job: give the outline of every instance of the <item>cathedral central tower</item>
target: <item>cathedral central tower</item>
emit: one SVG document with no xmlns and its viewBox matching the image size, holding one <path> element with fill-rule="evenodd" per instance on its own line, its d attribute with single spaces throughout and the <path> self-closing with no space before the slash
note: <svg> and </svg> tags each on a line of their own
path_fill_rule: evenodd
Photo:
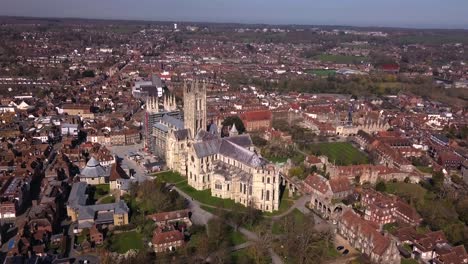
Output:
<svg viewBox="0 0 468 264">
<path fill-rule="evenodd" d="M 198 80 L 194 80 L 188 86 L 186 81 L 184 84 L 184 124 L 185 128 L 189 130 L 191 138 L 194 138 L 198 131 L 207 129 L 206 120 L 206 86 L 205 82 L 201 83 L 200 84 Z"/>
</svg>

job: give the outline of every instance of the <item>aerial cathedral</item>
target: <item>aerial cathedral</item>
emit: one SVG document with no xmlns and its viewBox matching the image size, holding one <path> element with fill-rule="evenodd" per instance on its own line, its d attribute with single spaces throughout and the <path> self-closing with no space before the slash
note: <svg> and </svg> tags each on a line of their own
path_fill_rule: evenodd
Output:
<svg viewBox="0 0 468 264">
<path fill-rule="evenodd" d="M 265 211 L 270 211 L 278 210 L 280 193 L 280 180 L 278 168 L 264 159 L 254 151 L 252 140 L 248 134 L 239 135 L 234 125 L 230 130 L 230 136 L 221 138 L 215 123 L 207 126 L 206 83 L 195 80 L 189 83 L 184 82 L 183 93 L 184 97 L 183 116 L 183 122 L 172 120 L 161 121 L 155 125 L 162 128 L 158 130 L 163 131 L 161 124 L 165 126 L 165 132 L 164 155 L 168 168 L 178 172 L 186 177 L 189 185 L 198 190 L 211 189 L 212 196 L 231 199 L 238 203 Z"/>
</svg>

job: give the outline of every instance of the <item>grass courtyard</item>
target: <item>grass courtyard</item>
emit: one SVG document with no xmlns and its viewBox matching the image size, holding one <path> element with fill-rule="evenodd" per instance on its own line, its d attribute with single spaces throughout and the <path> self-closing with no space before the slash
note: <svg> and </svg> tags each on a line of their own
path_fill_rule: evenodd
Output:
<svg viewBox="0 0 468 264">
<path fill-rule="evenodd" d="M 109 194 L 110 190 L 110 185 L 108 184 L 100 184 L 93 187 L 95 188 L 94 195 L 94 199 L 97 200 L 98 200 L 103 197 Z"/>
<path fill-rule="evenodd" d="M 330 142 L 328 143 L 324 143 L 312 144 L 306 147 L 309 152 L 315 155 L 324 155 L 328 157 L 330 163 L 334 163 L 337 165 L 347 165 L 368 164 L 369 162 L 368 157 L 350 143 L 346 142 Z"/>
<path fill-rule="evenodd" d="M 140 234 L 135 231 L 128 231 L 130 232 L 126 232 L 112 235 L 111 239 L 110 240 L 110 247 L 111 251 L 123 254 L 132 249 L 139 250 L 143 248 L 143 243 L 141 234 Z"/>
<path fill-rule="evenodd" d="M 427 192 L 428 191 L 418 184 L 409 183 L 401 182 L 387 182 L 386 185 L 386 192 L 397 195 L 398 196 L 407 198 L 408 200 L 423 201 L 425 196 Z"/>
</svg>

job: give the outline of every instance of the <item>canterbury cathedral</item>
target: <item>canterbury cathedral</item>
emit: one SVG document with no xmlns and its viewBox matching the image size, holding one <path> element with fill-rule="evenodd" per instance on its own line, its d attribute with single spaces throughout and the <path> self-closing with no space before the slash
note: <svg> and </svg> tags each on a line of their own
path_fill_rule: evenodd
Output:
<svg viewBox="0 0 468 264">
<path fill-rule="evenodd" d="M 185 82 L 183 88 L 183 113 L 177 113 L 175 106 L 175 98 L 165 99 L 164 108 L 171 106 L 171 108 L 158 112 L 159 119 L 152 124 L 152 133 L 148 133 L 154 143 L 161 142 L 154 147 L 154 153 L 159 153 L 165 158 L 168 168 L 178 172 L 186 177 L 189 185 L 198 190 L 211 189 L 212 196 L 227 199 L 231 199 L 238 203 L 265 211 L 271 212 L 278 209 L 280 193 L 280 181 L 279 170 L 273 165 L 256 153 L 251 139 L 248 134 L 239 135 L 234 124 L 230 129 L 229 137 L 221 137 L 219 130 L 215 123 L 207 119 L 206 94 L 206 84 L 198 81 L 193 81 L 189 83 Z M 147 103 L 154 103 L 151 98 L 147 98 Z"/>
</svg>

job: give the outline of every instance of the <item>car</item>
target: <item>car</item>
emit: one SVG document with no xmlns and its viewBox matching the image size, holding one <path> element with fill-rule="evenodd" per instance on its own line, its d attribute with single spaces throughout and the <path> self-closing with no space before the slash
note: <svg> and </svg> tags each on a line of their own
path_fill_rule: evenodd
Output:
<svg viewBox="0 0 468 264">
<path fill-rule="evenodd" d="M 349 252 L 349 250 L 347 249 L 345 249 L 342 254 L 345 255 L 347 255 Z"/>
<path fill-rule="evenodd" d="M 342 246 L 338 246 L 336 249 L 339 251 L 343 250 L 345 248 Z"/>
</svg>

